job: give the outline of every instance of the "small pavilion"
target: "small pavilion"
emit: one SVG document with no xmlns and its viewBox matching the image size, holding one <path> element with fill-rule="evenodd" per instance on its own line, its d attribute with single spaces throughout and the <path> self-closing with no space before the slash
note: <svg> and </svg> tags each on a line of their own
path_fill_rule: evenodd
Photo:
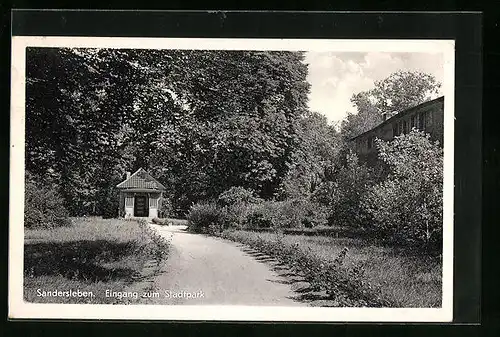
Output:
<svg viewBox="0 0 500 337">
<path fill-rule="evenodd" d="M 134 173 L 127 172 L 127 178 L 115 187 L 119 190 L 119 213 L 120 217 L 142 217 L 153 218 L 158 217 L 158 210 L 160 207 L 162 201 L 163 193 L 167 188 L 159 182 L 143 169 L 141 168 Z"/>
</svg>

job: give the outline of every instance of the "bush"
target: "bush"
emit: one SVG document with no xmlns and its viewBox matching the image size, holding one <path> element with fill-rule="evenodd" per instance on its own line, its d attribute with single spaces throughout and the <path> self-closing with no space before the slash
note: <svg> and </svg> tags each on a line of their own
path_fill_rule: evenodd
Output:
<svg viewBox="0 0 500 337">
<path fill-rule="evenodd" d="M 349 151 L 343 159 L 341 164 L 336 169 L 332 176 L 331 180 L 324 182 L 320 188 L 316 191 L 312 197 L 313 200 L 327 207 L 328 216 L 328 220 L 331 225 L 341 226 L 358 227 L 363 226 L 367 221 L 367 216 L 360 204 L 362 198 L 374 182 L 373 171 L 366 166 L 360 163 L 357 155 Z"/>
<path fill-rule="evenodd" d="M 194 231 L 209 231 L 210 225 L 222 229 L 232 228 L 247 229 L 270 228 L 274 229 L 311 227 L 327 224 L 325 208 L 309 199 L 298 199 L 276 202 L 278 201 L 264 201 L 255 197 L 251 191 L 236 187 L 222 193 L 216 201 L 198 203 L 191 208 L 188 218 L 190 225 Z"/>
<path fill-rule="evenodd" d="M 67 226 L 71 224 L 68 212 L 64 206 L 62 197 L 57 192 L 54 186 L 49 187 L 37 181 L 34 175 L 27 171 L 26 170 L 25 181 L 25 197 L 24 220 L 24 226 L 27 228 L 52 228 L 56 227 Z"/>
<path fill-rule="evenodd" d="M 112 188 L 107 188 L 98 200 L 101 207 L 102 217 L 105 219 L 115 218 L 118 217 L 119 203 L 119 193 L 116 189 Z"/>
<path fill-rule="evenodd" d="M 173 212 L 173 207 L 171 202 L 169 198 L 163 197 L 161 197 L 159 202 L 158 215 L 161 218 L 165 218 L 171 216 Z"/>
<path fill-rule="evenodd" d="M 266 201 L 258 204 L 253 204 L 249 205 L 247 211 L 248 211 L 247 215 L 245 219 L 244 226 L 247 229 L 270 228 L 274 227 L 274 214 L 276 210 L 276 204 L 270 201 Z"/>
<path fill-rule="evenodd" d="M 326 212 L 322 206 L 307 199 L 294 199 L 276 203 L 276 208 L 273 213 L 274 225 L 279 228 L 300 228 L 305 227 L 310 228 L 326 224 Z"/>
<path fill-rule="evenodd" d="M 262 200 L 255 196 L 254 191 L 240 187 L 232 187 L 218 196 L 217 202 L 221 207 L 228 206 L 232 206 L 238 204 L 242 204 L 257 203 Z"/>
<path fill-rule="evenodd" d="M 204 201 L 192 205 L 190 209 L 187 217 L 189 230 L 200 233 L 207 233 L 214 228 L 214 226 L 218 227 L 221 226 L 222 218 L 223 213 L 217 203 L 213 201 Z"/>
<path fill-rule="evenodd" d="M 221 210 L 221 217 L 220 221 L 224 228 L 234 227 L 237 228 L 242 228 L 247 220 L 250 210 L 252 204 L 259 203 L 263 201 L 255 196 L 253 191 L 240 187 L 233 187 L 219 195 L 217 203 Z"/>
<path fill-rule="evenodd" d="M 362 206 L 373 218 L 373 222 L 376 229 L 399 241 L 420 243 L 432 249 L 439 249 L 442 238 L 442 199 L 443 177 L 443 153 L 441 147 L 436 143 L 432 143 L 429 136 L 421 132 L 415 130 L 410 133 L 396 138 L 393 142 L 376 141 L 379 157 L 389 168 L 389 175 L 386 180 L 374 186 L 362 200 Z"/>
<path fill-rule="evenodd" d="M 291 200 L 278 202 L 268 201 L 254 205 L 250 209 L 246 221 L 246 228 L 252 229 L 261 228 L 273 228 L 277 229 L 292 228 L 309 228 L 326 224 L 326 214 L 325 210 L 322 206 L 307 199 L 295 199 Z"/>
</svg>

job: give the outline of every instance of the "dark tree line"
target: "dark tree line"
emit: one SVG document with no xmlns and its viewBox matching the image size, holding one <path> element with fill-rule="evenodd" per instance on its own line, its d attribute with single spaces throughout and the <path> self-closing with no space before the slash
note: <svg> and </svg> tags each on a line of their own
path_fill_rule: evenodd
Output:
<svg viewBox="0 0 500 337">
<path fill-rule="evenodd" d="M 184 211 L 194 202 L 216 196 L 234 185 L 254 190 L 261 198 L 270 199 L 297 192 L 290 191 L 294 177 L 304 180 L 301 170 L 310 174 L 300 185 L 306 192 L 321 174 L 322 167 L 316 163 L 325 152 L 332 151 L 337 132 L 324 119 L 307 111 L 308 84 L 306 80 L 307 68 L 301 52 L 205 51 L 29 48 L 27 52 L 26 169 L 40 179 L 56 186 L 72 215 L 112 213 L 116 211 L 114 186 L 122 180 L 126 172 L 143 167 L 169 187 L 170 196 L 175 208 Z M 320 139 L 310 138 L 317 131 Z"/>
</svg>

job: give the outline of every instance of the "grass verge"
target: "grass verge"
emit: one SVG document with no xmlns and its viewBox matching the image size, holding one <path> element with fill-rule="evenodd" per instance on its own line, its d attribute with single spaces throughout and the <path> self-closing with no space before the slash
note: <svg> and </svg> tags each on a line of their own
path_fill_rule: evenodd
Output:
<svg viewBox="0 0 500 337">
<path fill-rule="evenodd" d="M 224 231 L 222 237 L 243 243 L 257 250 L 274 257 L 279 261 L 291 267 L 294 272 L 305 277 L 314 290 L 325 291 L 336 306 L 399 307 L 441 307 L 441 264 L 439 259 L 421 256 L 393 248 L 373 245 L 360 239 L 297 235 L 287 235 L 272 233 L 261 233 L 237 230 L 239 231 Z"/>
<path fill-rule="evenodd" d="M 166 258 L 168 251 L 168 243 L 146 225 L 146 221 L 132 221 L 113 219 L 87 218 L 75 218 L 72 226 L 50 229 L 25 229 L 24 260 L 24 299 L 29 302 L 46 303 L 77 303 L 122 304 L 133 302 L 135 298 L 128 296 L 123 296 L 135 282 L 140 281 L 144 267 L 148 261 L 154 260 L 158 262 Z M 67 295 L 71 292 L 87 292 L 87 297 Z M 107 296 L 106 291 L 119 293 L 118 296 Z M 48 295 L 49 293 L 60 292 L 57 296 Z"/>
</svg>

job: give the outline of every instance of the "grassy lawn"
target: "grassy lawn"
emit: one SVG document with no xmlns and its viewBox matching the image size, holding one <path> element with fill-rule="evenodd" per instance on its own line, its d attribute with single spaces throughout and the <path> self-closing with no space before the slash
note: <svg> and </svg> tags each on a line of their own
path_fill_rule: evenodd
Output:
<svg viewBox="0 0 500 337">
<path fill-rule="evenodd" d="M 379 246 L 372 243 L 368 243 L 360 239 L 327 237 L 323 236 L 285 235 L 281 238 L 283 245 L 307 252 L 308 256 L 332 262 L 345 247 L 349 248 L 342 265 L 351 270 L 360 265 L 363 270 L 362 278 L 383 298 L 388 300 L 398 307 L 441 307 L 441 302 L 442 274 L 441 263 L 439 259 L 421 256 L 401 249 Z M 276 242 L 277 235 L 273 233 L 262 233 L 243 231 L 232 231 L 225 237 L 239 242 L 255 244 L 257 249 L 259 240 L 266 242 Z"/>
<path fill-rule="evenodd" d="M 167 249 L 166 243 L 158 238 L 149 228 L 134 221 L 112 219 L 106 220 L 98 218 L 74 218 L 72 227 L 64 227 L 53 229 L 39 229 L 33 230 L 25 229 L 24 260 L 24 299 L 29 302 L 50 303 L 82 303 L 121 304 L 130 302 L 130 298 L 106 297 L 106 290 L 118 292 L 129 291 L 129 286 L 140 279 L 145 263 L 153 259 L 160 260 L 166 257 Z M 92 292 L 93 297 L 39 296 L 45 291 L 71 291 Z"/>
</svg>

